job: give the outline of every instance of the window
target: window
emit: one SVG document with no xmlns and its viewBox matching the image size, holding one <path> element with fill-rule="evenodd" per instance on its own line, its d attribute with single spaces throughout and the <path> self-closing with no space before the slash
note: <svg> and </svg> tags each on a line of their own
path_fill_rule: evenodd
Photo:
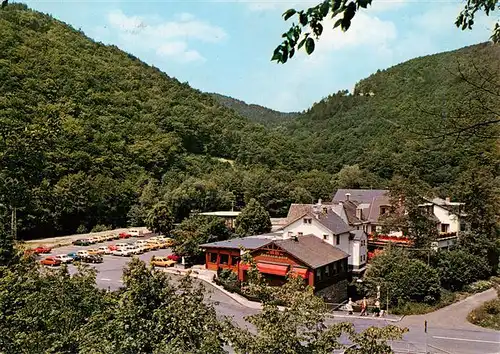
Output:
<svg viewBox="0 0 500 354">
<path fill-rule="evenodd" d="M 310 218 L 304 218 L 303 220 L 305 224 L 311 224 L 312 223 L 312 219 Z"/>
<path fill-rule="evenodd" d="M 322 273 L 321 268 L 318 268 L 316 271 L 316 276 L 318 280 L 321 280 L 322 278 Z"/>
<path fill-rule="evenodd" d="M 343 261 L 341 261 L 340 266 L 340 271 L 343 272 L 345 271 L 345 262 Z"/>
<path fill-rule="evenodd" d="M 293 233 L 294 232 L 289 231 L 288 233 L 288 237 L 292 237 Z"/>
<path fill-rule="evenodd" d="M 382 215 L 386 213 L 387 211 L 387 207 L 385 206 L 381 206 L 380 209 L 380 215 Z"/>
<path fill-rule="evenodd" d="M 441 232 L 443 233 L 447 233 L 449 230 L 449 224 L 441 224 Z"/>
<path fill-rule="evenodd" d="M 336 245 L 339 245 L 340 243 L 340 235 L 336 235 Z"/>
<path fill-rule="evenodd" d="M 217 253 L 210 253 L 209 260 L 210 263 L 217 263 Z"/>
<path fill-rule="evenodd" d="M 338 264 L 337 262 L 333 264 L 333 274 L 336 274 L 338 271 Z"/>
<path fill-rule="evenodd" d="M 326 234 L 324 234 L 323 237 L 324 240 L 328 240 L 328 237 L 330 237 Z"/>
<path fill-rule="evenodd" d="M 240 259 L 240 257 L 238 256 L 231 256 L 231 263 L 233 266 L 237 265 Z"/>
<path fill-rule="evenodd" d="M 328 266 L 325 266 L 325 276 L 328 277 L 330 276 L 330 265 L 326 265 Z"/>
<path fill-rule="evenodd" d="M 306 225 L 308 223 L 308 219 L 306 218 L 303 219 L 303 220 Z"/>
<path fill-rule="evenodd" d="M 298 232 L 298 236 L 303 236 L 303 233 L 302 232 Z"/>
<path fill-rule="evenodd" d="M 220 257 L 220 264 L 222 264 L 227 265 L 229 261 L 229 255 L 227 254 L 221 254 Z"/>
</svg>

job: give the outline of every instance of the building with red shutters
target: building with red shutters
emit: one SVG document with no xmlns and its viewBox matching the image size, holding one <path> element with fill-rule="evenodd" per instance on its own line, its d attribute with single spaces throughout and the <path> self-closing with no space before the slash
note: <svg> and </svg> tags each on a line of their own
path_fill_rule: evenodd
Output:
<svg viewBox="0 0 500 354">
<path fill-rule="evenodd" d="M 256 264 L 257 268 L 270 285 L 280 286 L 286 281 L 286 276 L 290 274 L 302 277 L 305 283 L 313 287 L 316 293 L 333 302 L 341 302 L 347 298 L 348 274 L 348 259 L 349 255 L 340 249 L 328 243 L 313 235 L 306 235 L 284 239 L 272 234 L 228 240 L 201 245 L 206 253 L 206 268 L 211 270 L 230 269 L 236 273 L 240 281 L 244 282 L 247 278 L 248 265 L 241 262 L 241 256 L 243 252 L 250 252 Z"/>
</svg>

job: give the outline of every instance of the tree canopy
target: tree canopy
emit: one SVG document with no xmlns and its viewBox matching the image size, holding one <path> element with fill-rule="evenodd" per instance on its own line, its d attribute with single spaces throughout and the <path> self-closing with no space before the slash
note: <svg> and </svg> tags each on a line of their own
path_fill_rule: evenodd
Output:
<svg viewBox="0 0 500 354">
<path fill-rule="evenodd" d="M 269 214 L 263 206 L 259 202 L 252 198 L 249 202 L 238 216 L 235 221 L 236 227 L 236 233 L 242 236 L 257 235 L 269 232 L 271 231 L 271 223 Z"/>
<path fill-rule="evenodd" d="M 282 35 L 283 41 L 275 50 L 271 60 L 280 63 L 285 63 L 294 56 L 296 51 L 304 47 L 307 54 L 312 54 L 315 49 L 315 41 L 319 39 L 324 31 L 325 19 L 330 18 L 334 21 L 333 29 L 339 28 L 344 32 L 349 29 L 356 14 L 364 9 L 366 9 L 372 4 L 373 0 L 325 0 L 314 6 L 304 10 L 289 9 L 282 14 L 285 21 L 291 18 L 295 18 L 297 22 L 293 22 L 289 30 Z M 488 15 L 496 10 L 500 10 L 500 2 L 497 0 L 468 0 L 459 14 L 454 24 L 463 30 L 472 29 L 474 25 L 474 20 L 478 12 Z M 493 29 L 493 32 L 490 38 L 493 42 L 500 42 L 500 25 L 497 21 Z"/>
</svg>

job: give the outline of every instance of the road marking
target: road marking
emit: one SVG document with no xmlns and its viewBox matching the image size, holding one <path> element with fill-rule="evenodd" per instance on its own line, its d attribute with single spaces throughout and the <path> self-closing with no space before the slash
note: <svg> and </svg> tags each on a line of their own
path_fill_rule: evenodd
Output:
<svg viewBox="0 0 500 354">
<path fill-rule="evenodd" d="M 111 281 L 111 279 L 107 278 L 102 278 L 99 280 L 106 281 Z"/>
<path fill-rule="evenodd" d="M 496 341 L 490 341 L 471 339 L 457 338 L 449 337 L 433 336 L 433 338 L 440 339 L 452 340 L 461 341 L 477 342 L 482 343 L 500 344 L 500 342 Z"/>
</svg>

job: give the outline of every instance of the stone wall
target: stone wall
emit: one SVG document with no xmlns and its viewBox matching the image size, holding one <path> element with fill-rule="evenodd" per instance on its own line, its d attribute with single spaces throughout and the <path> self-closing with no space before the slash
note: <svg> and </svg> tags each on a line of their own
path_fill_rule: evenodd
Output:
<svg viewBox="0 0 500 354">
<path fill-rule="evenodd" d="M 316 292 L 316 295 L 323 297 L 327 302 L 340 303 L 347 299 L 348 295 L 348 280 L 341 280 L 341 281 L 320 290 Z"/>
</svg>

